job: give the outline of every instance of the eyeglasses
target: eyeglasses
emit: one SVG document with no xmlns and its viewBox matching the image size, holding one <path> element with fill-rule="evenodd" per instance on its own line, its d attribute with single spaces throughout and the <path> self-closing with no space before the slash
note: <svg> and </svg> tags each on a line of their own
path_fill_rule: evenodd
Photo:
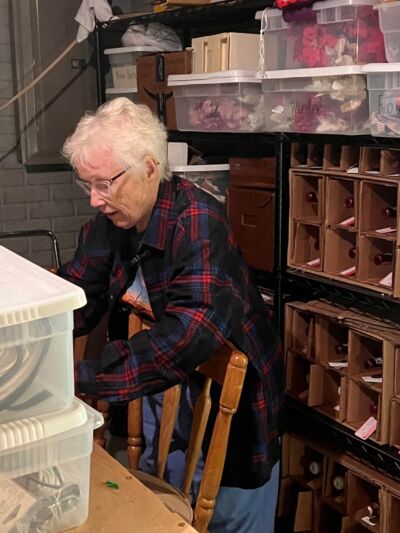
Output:
<svg viewBox="0 0 400 533">
<path fill-rule="evenodd" d="M 86 194 L 90 195 L 92 190 L 94 190 L 102 196 L 110 196 L 111 192 L 110 188 L 113 183 L 132 167 L 128 167 L 110 179 L 108 180 L 103 180 L 99 178 L 95 178 L 90 182 L 83 180 L 75 173 L 75 182 Z"/>
</svg>

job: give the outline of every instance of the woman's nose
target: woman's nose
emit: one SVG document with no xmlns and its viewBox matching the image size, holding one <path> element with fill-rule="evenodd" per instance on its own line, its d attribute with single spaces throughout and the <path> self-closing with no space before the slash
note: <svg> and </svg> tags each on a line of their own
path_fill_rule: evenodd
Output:
<svg viewBox="0 0 400 533">
<path fill-rule="evenodd" d="M 90 197 L 90 203 L 91 207 L 96 208 L 98 208 L 102 206 L 106 203 L 104 199 L 99 194 L 96 190 L 92 188 L 91 190 Z"/>
</svg>

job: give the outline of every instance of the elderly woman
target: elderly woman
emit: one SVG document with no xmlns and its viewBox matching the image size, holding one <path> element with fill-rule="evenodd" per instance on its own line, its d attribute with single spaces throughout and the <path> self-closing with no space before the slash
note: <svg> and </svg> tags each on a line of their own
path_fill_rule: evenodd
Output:
<svg viewBox="0 0 400 533">
<path fill-rule="evenodd" d="M 86 333 L 94 327 L 104 313 L 120 303 L 121 298 L 153 324 L 149 330 L 140 332 L 128 340 L 118 339 L 108 343 L 98 357 L 78 363 L 76 371 L 76 391 L 99 396 L 113 403 L 144 397 L 144 420 L 146 449 L 142 465 L 148 469 L 151 464 L 153 439 L 156 428 L 160 392 L 180 382 L 187 384 L 181 407 L 191 417 L 191 400 L 196 383 L 196 367 L 226 341 L 230 341 L 249 357 L 249 366 L 241 402 L 233 421 L 223 476 L 210 531 L 258 533 L 272 533 L 278 492 L 280 415 L 283 402 L 283 366 L 279 344 L 267 310 L 235 243 L 222 205 L 188 181 L 170 176 L 167 161 L 167 141 L 165 129 L 146 107 L 136 105 L 125 98 L 117 98 L 101 106 L 96 113 L 84 115 L 62 149 L 76 172 L 76 182 L 90 197 L 90 204 L 99 211 L 81 230 L 78 247 L 72 260 L 61 268 L 61 275 L 85 289 L 88 304 L 75 315 L 76 334 Z M 186 421 L 182 419 L 174 437 L 175 446 L 184 451 L 188 438 Z M 169 470 L 170 480 L 178 479 L 180 464 L 175 460 Z"/>
</svg>

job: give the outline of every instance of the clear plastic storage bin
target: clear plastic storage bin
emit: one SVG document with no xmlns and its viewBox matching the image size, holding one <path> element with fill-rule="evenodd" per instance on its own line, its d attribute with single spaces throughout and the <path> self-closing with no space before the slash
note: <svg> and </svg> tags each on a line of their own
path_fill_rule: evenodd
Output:
<svg viewBox="0 0 400 533">
<path fill-rule="evenodd" d="M 50 414 L 31 418 L 22 419 L 15 423 L 0 424 L 0 530 L 4 533 L 32 532 L 55 533 L 78 526 L 86 520 L 88 515 L 90 464 L 90 458 L 93 442 L 93 430 L 101 426 L 104 420 L 100 414 L 76 398 L 67 409 Z"/>
<path fill-rule="evenodd" d="M 0 245 L 0 423 L 63 408 L 72 403 L 74 391 L 73 366 L 73 310 L 82 306 L 87 302 L 82 289 L 37 266 Z"/>
<path fill-rule="evenodd" d="M 184 178 L 194 183 L 196 186 L 210 194 L 223 203 L 226 201 L 226 193 L 229 183 L 229 164 L 217 164 L 215 165 L 200 165 L 172 166 L 170 169 L 172 173 L 182 178 Z"/>
<path fill-rule="evenodd" d="M 345 66 L 385 61 L 384 43 L 376 12 L 373 8 L 378 0 L 327 0 L 315 3 L 308 11 L 308 19 L 304 20 L 304 9 L 302 18 L 297 19 L 295 15 L 291 16 L 290 22 L 285 22 L 281 11 L 268 9 L 264 10 L 262 21 L 262 30 L 264 37 L 264 71 L 298 68 L 309 68 Z"/>
<path fill-rule="evenodd" d="M 386 53 L 386 60 L 390 62 L 400 62 L 400 1 L 393 1 L 389 2 L 378 3 L 374 8 L 378 10 L 379 16 L 379 24 L 384 36 L 385 49 Z"/>
<path fill-rule="evenodd" d="M 113 89 L 129 89 L 132 91 L 137 92 L 137 76 L 136 63 L 138 58 L 145 54 L 157 52 L 159 49 L 151 46 L 133 46 L 129 47 L 124 47 L 105 49 L 104 54 L 108 56 L 111 64 L 113 84 Z M 110 92 L 109 94 L 114 94 Z"/>
<path fill-rule="evenodd" d="M 322 69 L 303 69 L 283 71 L 279 71 L 268 73 L 268 79 L 263 79 L 262 87 L 265 101 L 265 121 L 266 131 L 278 132 L 323 133 L 350 134 L 352 135 L 368 133 L 368 102 L 365 77 L 360 74 L 361 67 L 341 67 L 329 68 Z"/>
<path fill-rule="evenodd" d="M 400 63 L 385 63 L 383 64 L 371 64 L 363 67 L 363 71 L 367 73 L 367 82 L 369 98 L 370 126 L 370 133 L 375 136 L 400 137 Z"/>
<path fill-rule="evenodd" d="M 168 77 L 168 85 L 173 88 L 176 109 L 177 129 L 183 131 L 243 132 L 263 131 L 264 124 L 263 101 L 261 87 L 261 80 L 255 78 L 255 72 L 233 70 L 202 74 L 173 75 Z"/>
</svg>

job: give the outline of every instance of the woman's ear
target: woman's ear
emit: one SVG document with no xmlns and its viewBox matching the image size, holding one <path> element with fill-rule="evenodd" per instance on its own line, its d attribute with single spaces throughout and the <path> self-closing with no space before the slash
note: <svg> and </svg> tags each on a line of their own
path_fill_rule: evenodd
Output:
<svg viewBox="0 0 400 533">
<path fill-rule="evenodd" d="M 153 158 L 149 157 L 147 157 L 145 161 L 145 164 L 146 174 L 149 179 L 159 178 L 159 175 L 158 164 Z"/>
</svg>

